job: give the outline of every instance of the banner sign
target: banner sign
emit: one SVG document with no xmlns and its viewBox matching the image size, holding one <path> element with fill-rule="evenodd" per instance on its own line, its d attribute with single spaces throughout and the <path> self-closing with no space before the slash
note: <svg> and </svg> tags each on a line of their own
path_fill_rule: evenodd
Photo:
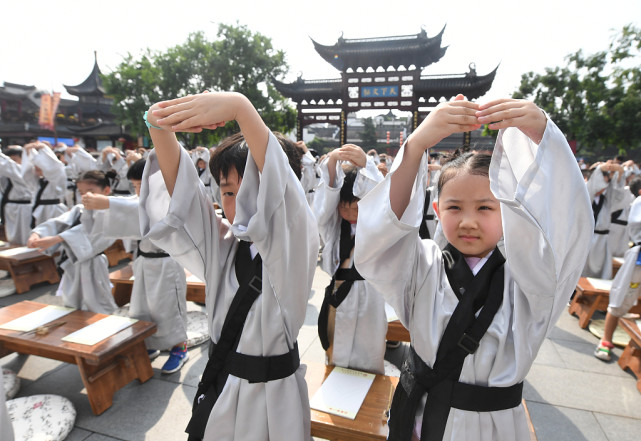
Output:
<svg viewBox="0 0 641 441">
<path fill-rule="evenodd" d="M 361 94 L 361 98 L 379 98 L 398 97 L 398 86 L 370 86 L 366 87 L 360 87 Z"/>
</svg>

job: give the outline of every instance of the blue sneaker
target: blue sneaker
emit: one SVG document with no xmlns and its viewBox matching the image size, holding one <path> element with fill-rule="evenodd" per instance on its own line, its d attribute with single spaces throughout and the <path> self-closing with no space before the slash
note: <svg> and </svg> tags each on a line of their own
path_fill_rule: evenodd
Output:
<svg viewBox="0 0 641 441">
<path fill-rule="evenodd" d="M 156 349 L 148 349 L 147 351 L 150 361 L 155 359 L 156 358 L 160 355 L 160 350 Z"/>
<path fill-rule="evenodd" d="M 183 349 L 179 346 L 172 348 L 170 355 L 168 359 L 163 366 L 161 370 L 162 374 L 170 374 L 178 371 L 189 358 L 189 355 L 187 349 Z"/>
</svg>

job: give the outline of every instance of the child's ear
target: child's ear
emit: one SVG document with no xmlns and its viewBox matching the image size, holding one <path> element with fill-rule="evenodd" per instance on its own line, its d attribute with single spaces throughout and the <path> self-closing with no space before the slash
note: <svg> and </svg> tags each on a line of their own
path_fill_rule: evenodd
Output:
<svg viewBox="0 0 641 441">
<path fill-rule="evenodd" d="M 438 205 L 438 201 L 432 201 L 432 203 L 433 209 L 438 219 L 439 218 L 440 218 L 439 214 Z"/>
</svg>

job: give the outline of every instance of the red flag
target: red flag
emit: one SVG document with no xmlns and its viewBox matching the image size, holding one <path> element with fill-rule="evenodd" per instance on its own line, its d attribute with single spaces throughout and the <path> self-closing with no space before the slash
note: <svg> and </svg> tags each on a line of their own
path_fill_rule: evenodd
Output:
<svg viewBox="0 0 641 441">
<path fill-rule="evenodd" d="M 48 94 L 42 94 L 41 99 L 39 115 L 39 123 L 42 127 L 46 128 L 50 128 L 51 115 L 52 111 L 52 96 Z"/>
</svg>

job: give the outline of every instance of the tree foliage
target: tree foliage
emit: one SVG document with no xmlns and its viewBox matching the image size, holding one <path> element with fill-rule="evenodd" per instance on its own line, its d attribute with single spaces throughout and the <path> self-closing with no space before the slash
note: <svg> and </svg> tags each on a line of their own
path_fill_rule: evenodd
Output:
<svg viewBox="0 0 641 441">
<path fill-rule="evenodd" d="M 608 50 L 585 56 L 581 50 L 566 57 L 567 65 L 563 67 L 546 68 L 544 75 L 531 72 L 522 75 L 520 88 L 512 97 L 532 99 L 550 115 L 572 144 L 576 143 L 577 153 L 593 156 L 600 159 L 607 153 L 617 149 L 619 153 L 628 153 L 641 147 L 641 132 L 638 125 L 641 120 L 641 70 L 640 66 L 641 30 L 631 25 L 627 25 L 613 37 Z"/>
<path fill-rule="evenodd" d="M 156 102 L 205 91 L 236 91 L 248 97 L 271 129 L 277 131 L 288 132 L 295 126 L 296 112 L 276 90 L 269 79 L 285 74 L 288 69 L 283 51 L 273 49 L 270 38 L 257 33 L 252 33 L 248 28 L 238 24 L 234 25 L 220 24 L 215 41 L 209 41 L 203 32 L 192 33 L 184 43 L 170 48 L 164 52 L 147 50 L 139 59 L 128 54 L 120 65 L 111 73 L 103 76 L 103 82 L 108 94 L 114 98 L 114 113 L 118 121 L 126 126 L 133 133 L 147 133 L 141 114 Z M 229 123 L 224 128 L 195 134 L 177 134 L 185 146 L 209 145 L 238 130 L 235 123 Z"/>
</svg>

